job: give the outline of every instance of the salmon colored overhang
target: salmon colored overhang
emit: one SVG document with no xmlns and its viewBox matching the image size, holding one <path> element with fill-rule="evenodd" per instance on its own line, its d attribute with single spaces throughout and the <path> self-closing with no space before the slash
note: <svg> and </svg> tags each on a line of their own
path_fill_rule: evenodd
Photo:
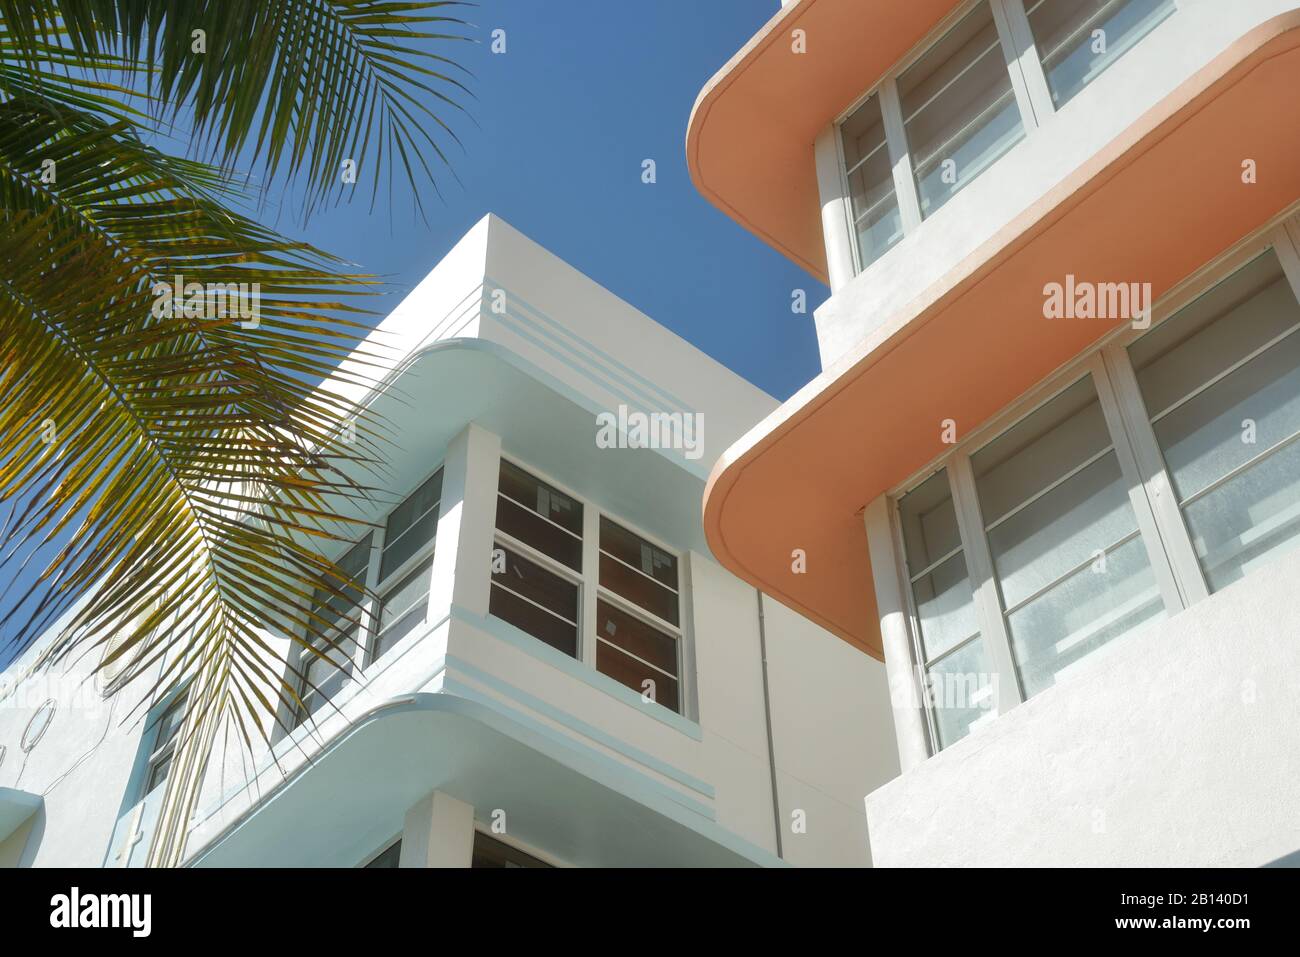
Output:
<svg viewBox="0 0 1300 957">
<path fill-rule="evenodd" d="M 720 209 L 816 277 L 828 279 L 813 144 L 819 132 L 919 42 L 960 0 L 799 0 L 782 8 L 708 83 L 697 98 L 688 126 L 686 145 L 688 167 L 696 189 Z M 802 30 L 806 52 L 795 53 L 795 30 Z"/>
<path fill-rule="evenodd" d="M 1156 298 L 1281 213 L 1300 196 L 1300 122 L 1293 99 L 1300 86 L 1300 13 L 1291 11 L 1244 36 L 901 312 L 885 319 L 867 338 L 736 443 L 716 465 L 705 492 L 704 519 L 707 540 L 716 557 L 734 573 L 876 658 L 883 657 L 861 509 L 942 453 L 940 422 L 951 417 L 963 435 L 1116 327 L 1100 320 L 1042 319 L 1043 287 L 1070 274 L 1092 282 L 1150 281 Z M 1259 182 L 1243 184 L 1243 161 L 1255 160 Z M 806 573 L 791 570 L 794 549 L 806 554 Z"/>
</svg>

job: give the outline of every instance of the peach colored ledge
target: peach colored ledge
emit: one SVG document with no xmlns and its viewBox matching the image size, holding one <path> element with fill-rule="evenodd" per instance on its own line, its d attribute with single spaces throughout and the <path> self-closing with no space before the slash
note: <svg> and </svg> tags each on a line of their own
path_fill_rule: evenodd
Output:
<svg viewBox="0 0 1300 957">
<path fill-rule="evenodd" d="M 688 123 L 686 146 L 688 166 L 695 187 L 717 207 L 806 270 L 825 281 L 827 273 L 813 145 L 820 131 L 909 51 L 962 0 L 802 0 L 784 7 L 703 87 Z M 804 30 L 806 53 L 793 52 L 794 30 Z"/>
<path fill-rule="evenodd" d="M 716 557 L 734 573 L 876 658 L 883 656 L 861 509 L 942 453 L 940 422 L 952 417 L 964 435 L 1115 328 L 1100 320 L 1043 320 L 1043 286 L 1070 273 L 1090 281 L 1150 281 L 1157 298 L 1300 199 L 1300 121 L 1293 106 L 1300 83 L 1300 11 L 1279 16 L 1240 39 L 902 311 L 885 319 L 873 333 L 737 442 L 716 465 L 705 492 L 704 520 L 707 539 Z M 791 573 L 791 551 L 799 547 L 807 553 L 807 573 Z M 1242 161 L 1257 160 L 1258 184 L 1242 184 Z"/>
</svg>

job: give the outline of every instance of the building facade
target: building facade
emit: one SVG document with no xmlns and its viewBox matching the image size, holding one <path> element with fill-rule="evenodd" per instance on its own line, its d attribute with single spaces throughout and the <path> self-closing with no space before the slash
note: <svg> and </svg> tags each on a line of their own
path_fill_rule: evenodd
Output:
<svg viewBox="0 0 1300 957">
<path fill-rule="evenodd" d="M 393 436 L 387 488 L 362 515 L 375 526 L 340 558 L 380 601 L 362 600 L 361 627 L 346 631 L 351 656 L 340 670 L 301 656 L 303 714 L 282 713 L 265 744 L 248 750 L 235 735 L 218 732 L 181 857 L 190 866 L 696 866 L 869 865 L 863 795 L 898 772 L 883 668 L 721 568 L 708 554 L 698 511 L 710 462 L 778 404 L 493 216 L 486 217 L 458 244 L 361 347 L 393 356 L 385 383 L 366 399 Z M 7 670 L 0 705 L 0 865 L 138 866 L 151 861 L 158 811 L 171 771 L 184 702 L 161 699 L 130 715 L 150 676 L 120 688 L 86 656 L 48 672 L 29 667 L 39 646 Z M 847 750 L 821 733 L 833 724 L 854 740 Z M 325 599 L 314 610 L 344 620 L 346 610 Z M 266 633 L 265 640 L 285 654 L 288 636 Z"/>
<path fill-rule="evenodd" d="M 709 480 L 704 521 L 711 550 L 725 567 L 886 665 L 902 774 L 867 798 L 871 847 L 877 865 L 1263 865 L 1286 860 L 1300 849 L 1295 733 L 1300 729 L 1300 613 L 1293 600 L 1300 555 L 1300 123 L 1287 105 L 1300 79 L 1300 4 L 1283 0 L 796 0 L 785 5 L 702 90 L 689 125 L 687 157 L 696 187 L 729 216 L 829 284 L 832 296 L 815 313 L 824 372 L 723 455 Z M 787 556 L 806 552 L 807 572 L 793 574 Z"/>
</svg>

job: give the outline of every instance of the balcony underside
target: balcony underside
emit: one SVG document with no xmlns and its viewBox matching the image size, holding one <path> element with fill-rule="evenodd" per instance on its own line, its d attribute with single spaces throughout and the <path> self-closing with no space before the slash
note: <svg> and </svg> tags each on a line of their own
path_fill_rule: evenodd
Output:
<svg viewBox="0 0 1300 957">
<path fill-rule="evenodd" d="M 478 819 L 490 824 L 493 810 L 504 809 L 507 834 L 570 863 L 585 866 L 748 866 L 781 864 L 778 859 L 734 836 L 705 816 L 623 778 L 620 773 L 564 747 L 481 702 L 448 693 L 419 693 L 395 700 L 370 712 L 325 746 L 321 753 L 194 856 L 193 866 L 355 866 L 400 832 L 406 811 L 435 789 L 475 806 Z"/>
</svg>

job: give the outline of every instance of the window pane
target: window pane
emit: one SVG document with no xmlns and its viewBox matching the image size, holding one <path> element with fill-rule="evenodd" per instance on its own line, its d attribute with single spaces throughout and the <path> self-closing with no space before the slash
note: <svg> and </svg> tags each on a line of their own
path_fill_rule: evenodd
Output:
<svg viewBox="0 0 1300 957">
<path fill-rule="evenodd" d="M 923 216 L 931 215 L 1024 136 L 1024 129 L 990 6 L 982 2 L 900 76 L 898 83 L 905 128 Z"/>
<path fill-rule="evenodd" d="M 842 138 L 851 198 L 854 227 L 857 234 L 860 258 L 859 267 L 864 268 L 879 257 L 902 237 L 903 229 L 878 95 L 873 95 L 842 125 Z"/>
<path fill-rule="evenodd" d="M 901 498 L 899 512 L 906 554 L 906 562 L 911 575 L 915 576 L 960 546 L 960 538 L 946 470 L 941 470 Z"/>
<path fill-rule="evenodd" d="M 976 484 L 1016 664 L 1027 697 L 1048 686 L 1060 670 L 1110 640 L 1163 613 L 1163 607 L 1127 491 L 1090 376 L 1074 384 L 972 456 Z"/>
<path fill-rule="evenodd" d="M 173 748 L 168 748 L 163 754 L 155 758 L 151 763 L 144 793 L 149 794 L 166 781 L 175 752 Z"/>
<path fill-rule="evenodd" d="M 1058 673 L 1111 640 L 1153 619 L 1163 617 L 1163 602 L 1141 538 L 1136 536 L 1085 567 L 1078 569 L 1007 617 L 1013 650 L 1026 696 L 1031 696 L 1053 684 Z"/>
<path fill-rule="evenodd" d="M 341 572 L 347 576 L 346 580 L 328 581 L 314 592 L 312 614 L 328 621 L 353 616 L 362 596 L 370 556 L 371 536 L 367 535 L 362 541 L 351 547 L 337 563 Z M 325 628 L 325 623 L 313 621 L 313 629 Z"/>
<path fill-rule="evenodd" d="M 995 685 L 982 640 L 978 637 L 927 669 L 927 694 L 932 711 L 935 716 L 940 746 L 946 747 L 965 736 L 976 722 L 996 713 L 996 700 Z"/>
<path fill-rule="evenodd" d="M 572 656 L 577 656 L 577 631 L 579 586 L 507 549 L 502 549 L 506 558 L 505 571 L 493 571 L 489 610 L 491 614 L 508 622 Z"/>
<path fill-rule="evenodd" d="M 327 701 L 332 699 L 351 679 L 356 651 L 355 637 L 358 629 L 354 628 L 333 648 L 317 644 L 326 659 L 306 651 L 300 656 L 299 673 L 305 676 L 298 695 L 305 705 L 307 714 L 313 714 Z"/>
<path fill-rule="evenodd" d="M 384 547 L 381 559 L 380 577 L 381 581 L 435 538 L 442 483 L 441 468 L 390 514 L 385 530 Z"/>
<path fill-rule="evenodd" d="M 602 516 L 600 522 L 600 549 L 674 590 L 678 589 L 678 569 L 676 556 L 646 541 L 637 535 Z"/>
<path fill-rule="evenodd" d="M 158 720 L 156 727 L 155 741 L 152 749 L 155 753 L 161 751 L 176 735 L 182 726 L 185 715 L 185 703 L 186 699 L 184 694 L 166 708 Z"/>
<path fill-rule="evenodd" d="M 379 658 L 386 650 L 424 621 L 427 611 L 432 561 L 425 563 L 405 578 L 400 584 L 384 595 L 379 614 L 379 632 L 376 637 L 372 654 L 372 660 Z"/>
<path fill-rule="evenodd" d="M 964 556 L 959 553 L 913 583 L 913 596 L 918 615 L 925 658 L 929 662 L 978 632 L 978 626 L 972 590 L 968 577 Z"/>
<path fill-rule="evenodd" d="M 677 642 L 675 638 L 656 629 L 619 609 L 610 602 L 599 600 L 597 604 L 597 634 L 599 638 L 625 651 L 674 676 L 678 673 L 677 656 Z"/>
<path fill-rule="evenodd" d="M 924 656 L 927 661 L 933 660 L 976 633 L 978 626 L 964 555 L 960 553 L 960 539 L 946 470 L 941 470 L 904 497 L 898 505 L 914 602 L 918 616 Z"/>
<path fill-rule="evenodd" d="M 379 869 L 398 868 L 400 860 L 401 841 L 399 840 L 381 853 L 364 866 L 368 869 Z"/>
<path fill-rule="evenodd" d="M 1175 10 L 1175 0 L 1027 0 L 1026 11 L 1053 100 L 1059 109 L 1132 46 Z"/>
<path fill-rule="evenodd" d="M 1210 588 L 1216 591 L 1300 540 L 1300 455 L 1295 442 L 1300 430 L 1300 311 L 1275 253 L 1269 251 L 1233 274 L 1134 344 L 1130 351 L 1148 413 Z"/>
<path fill-rule="evenodd" d="M 582 543 L 579 537 L 546 521 L 535 512 L 520 505 L 502 494 L 497 497 L 496 528 L 518 540 L 524 542 L 577 571 L 581 571 Z"/>
<path fill-rule="evenodd" d="M 490 593 L 489 611 L 491 615 L 514 625 L 529 634 L 574 658 L 578 658 L 577 626 L 558 617 L 499 586 L 494 584 Z"/>
<path fill-rule="evenodd" d="M 624 653 L 617 648 L 602 641 L 597 641 L 597 669 L 602 673 L 625 685 L 637 693 L 646 695 L 658 704 L 680 714 L 678 682 Z M 646 685 L 647 680 L 654 684 Z"/>
<path fill-rule="evenodd" d="M 580 537 L 582 531 L 582 506 L 573 499 L 503 459 L 501 463 L 499 482 L 500 493 Z"/>
</svg>

